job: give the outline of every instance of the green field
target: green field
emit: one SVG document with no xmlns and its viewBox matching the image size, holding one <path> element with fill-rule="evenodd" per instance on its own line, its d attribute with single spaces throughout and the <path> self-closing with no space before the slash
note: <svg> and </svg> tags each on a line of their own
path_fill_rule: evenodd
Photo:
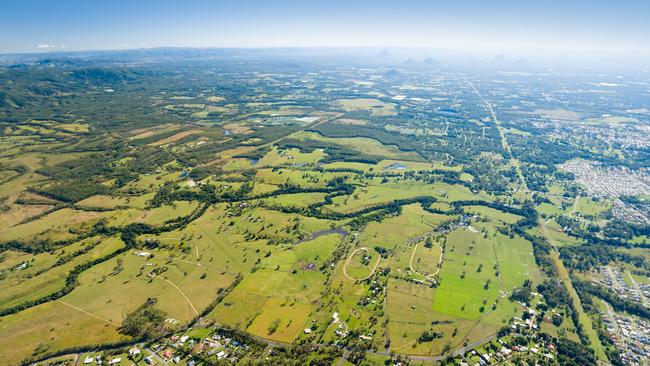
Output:
<svg viewBox="0 0 650 366">
<path fill-rule="evenodd" d="M 121 356 L 126 365 L 130 346 L 185 366 L 192 359 L 205 363 L 350 365 L 437 364 L 450 352 L 454 364 L 478 365 L 479 354 L 492 353 L 492 364 L 544 364 L 581 351 L 586 361 L 591 347 L 599 361 L 606 362 L 615 346 L 604 338 L 604 300 L 601 266 L 620 269 L 626 286 L 650 284 L 647 271 L 650 258 L 644 221 L 648 208 L 642 150 L 635 143 L 646 129 L 634 93 L 588 80 L 588 73 L 490 72 L 480 69 L 455 70 L 445 63 L 414 59 L 394 64 L 395 55 L 369 65 L 338 55 L 321 64 L 319 55 L 290 55 L 279 48 L 271 63 L 266 52 L 199 50 L 181 61 L 175 58 L 188 51 L 173 49 L 158 61 L 156 49 L 125 60 L 123 51 L 99 59 L 91 53 L 82 57 L 6 56 L 0 64 L 0 292 L 0 364 L 35 364 L 71 360 L 78 365 L 89 355 Z M 621 317 L 639 309 L 620 295 L 612 304 Z M 539 349 L 502 357 L 497 350 L 517 343 Z M 594 123 L 593 116 L 616 112 L 616 124 Z M 626 73 L 624 87 L 643 84 Z M 128 340 L 127 346 L 109 345 Z"/>
</svg>

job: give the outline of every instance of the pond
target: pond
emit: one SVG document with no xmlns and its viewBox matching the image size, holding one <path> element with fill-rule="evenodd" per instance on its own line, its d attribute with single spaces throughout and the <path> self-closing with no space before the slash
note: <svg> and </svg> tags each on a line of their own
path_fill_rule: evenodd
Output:
<svg viewBox="0 0 650 366">
<path fill-rule="evenodd" d="M 385 167 L 383 170 L 403 170 L 408 169 L 408 167 L 400 163 L 394 163 L 390 165 Z"/>
</svg>

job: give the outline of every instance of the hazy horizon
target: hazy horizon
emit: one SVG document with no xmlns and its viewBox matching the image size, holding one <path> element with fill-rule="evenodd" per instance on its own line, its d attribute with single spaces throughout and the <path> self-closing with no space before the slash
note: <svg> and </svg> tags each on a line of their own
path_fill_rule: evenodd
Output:
<svg viewBox="0 0 650 366">
<path fill-rule="evenodd" d="M 573 0 L 551 6 L 544 3 L 503 0 L 487 3 L 472 0 L 454 3 L 407 0 L 396 4 L 385 1 L 357 1 L 350 3 L 338 0 L 331 1 L 303 2 L 284 0 L 271 2 L 255 1 L 138 1 L 87 2 L 78 0 L 56 3 L 40 0 L 28 0 L 7 5 L 0 16 L 0 54 L 52 51 L 113 50 L 170 47 L 195 48 L 360 47 L 406 47 L 448 49 L 459 51 L 519 52 L 556 53 L 564 51 L 586 53 L 635 55 L 650 52 L 650 25 L 645 19 L 650 12 L 650 3 L 638 1 L 617 2 Z"/>
</svg>

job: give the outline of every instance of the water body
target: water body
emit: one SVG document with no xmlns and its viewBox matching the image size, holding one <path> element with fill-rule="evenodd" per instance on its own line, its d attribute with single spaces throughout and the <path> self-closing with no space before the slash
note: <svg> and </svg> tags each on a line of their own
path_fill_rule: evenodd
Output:
<svg viewBox="0 0 650 366">
<path fill-rule="evenodd" d="M 313 240 L 321 236 L 332 234 L 336 234 L 340 235 L 343 240 L 348 235 L 347 231 L 341 228 L 335 228 L 333 229 L 325 230 L 313 233 L 307 237 L 293 244 L 295 245 Z"/>
<path fill-rule="evenodd" d="M 402 164 L 398 163 L 394 163 L 390 165 L 385 167 L 383 170 L 404 170 L 408 169 L 408 167 Z"/>
</svg>

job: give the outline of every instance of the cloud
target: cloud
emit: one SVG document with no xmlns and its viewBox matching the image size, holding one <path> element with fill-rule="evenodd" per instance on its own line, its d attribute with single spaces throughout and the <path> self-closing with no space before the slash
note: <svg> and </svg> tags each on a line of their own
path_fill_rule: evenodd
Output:
<svg viewBox="0 0 650 366">
<path fill-rule="evenodd" d="M 42 49 L 65 49 L 66 47 L 65 45 L 61 45 L 45 44 L 39 44 L 35 46 L 37 47 L 35 48 Z"/>
</svg>

